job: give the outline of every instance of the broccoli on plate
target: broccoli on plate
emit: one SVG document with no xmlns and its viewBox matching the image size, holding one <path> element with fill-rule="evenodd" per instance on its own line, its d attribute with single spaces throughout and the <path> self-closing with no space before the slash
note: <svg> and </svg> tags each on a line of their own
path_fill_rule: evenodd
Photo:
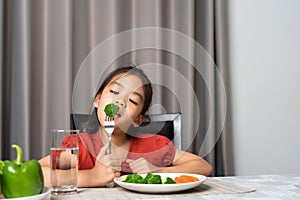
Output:
<svg viewBox="0 0 300 200">
<path fill-rule="evenodd" d="M 163 182 L 162 179 L 160 175 L 149 172 L 149 173 L 146 174 L 145 178 L 138 174 L 129 174 L 125 176 L 124 177 L 124 178 L 120 181 L 129 183 L 146 184 L 176 184 L 176 183 L 172 178 L 168 177 L 164 178 Z"/>
<path fill-rule="evenodd" d="M 162 182 L 161 177 L 160 175 L 156 175 L 152 173 L 147 173 L 147 174 L 144 180 L 146 184 L 161 184 Z"/>
<path fill-rule="evenodd" d="M 168 177 L 167 177 L 161 182 L 164 184 L 176 184 L 176 183 L 172 178 Z"/>
<path fill-rule="evenodd" d="M 145 183 L 143 177 L 141 175 L 137 174 L 129 174 L 127 175 L 126 175 L 122 181 L 122 182 L 133 183 L 138 183 L 142 184 Z"/>
</svg>

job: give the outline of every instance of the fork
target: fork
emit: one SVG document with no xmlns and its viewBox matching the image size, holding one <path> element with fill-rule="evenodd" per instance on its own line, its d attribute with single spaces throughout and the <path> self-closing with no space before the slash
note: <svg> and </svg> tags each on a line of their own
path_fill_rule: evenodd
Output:
<svg viewBox="0 0 300 200">
<path fill-rule="evenodd" d="M 112 153 L 111 144 L 111 137 L 114 130 L 114 124 L 115 126 L 114 118 L 112 117 L 106 116 L 105 120 L 104 121 L 104 128 L 108 135 L 109 144 L 108 153 L 110 154 Z"/>
</svg>

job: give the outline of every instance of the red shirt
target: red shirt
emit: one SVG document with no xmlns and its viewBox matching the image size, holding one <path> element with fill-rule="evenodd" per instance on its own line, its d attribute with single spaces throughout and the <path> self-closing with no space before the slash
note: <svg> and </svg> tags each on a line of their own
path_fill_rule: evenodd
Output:
<svg viewBox="0 0 300 200">
<path fill-rule="evenodd" d="M 131 137 L 129 151 L 126 159 L 130 159 L 135 160 L 142 157 L 154 165 L 158 167 L 164 167 L 172 165 L 176 150 L 172 142 L 167 138 L 163 136 L 151 134 L 141 134 L 142 137 Z M 79 161 L 78 166 L 79 170 L 90 169 L 94 167 L 97 156 L 103 146 L 99 133 L 93 134 L 83 133 L 79 133 Z M 67 137 L 62 144 L 63 147 L 73 147 L 75 144 L 75 137 L 71 135 L 72 136 Z M 122 173 L 131 173 L 129 165 L 124 161 L 122 164 Z"/>
</svg>

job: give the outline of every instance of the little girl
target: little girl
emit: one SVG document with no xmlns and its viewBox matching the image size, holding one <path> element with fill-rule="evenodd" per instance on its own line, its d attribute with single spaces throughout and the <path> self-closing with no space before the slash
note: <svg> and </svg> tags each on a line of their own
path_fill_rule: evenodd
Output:
<svg viewBox="0 0 300 200">
<path fill-rule="evenodd" d="M 86 133 L 80 133 L 79 149 L 78 178 L 78 187 L 97 187 L 105 185 L 112 182 L 114 178 L 127 173 L 140 173 L 155 172 L 159 173 L 170 172 L 179 172 L 200 174 L 210 176 L 212 171 L 210 164 L 200 157 L 191 153 L 186 152 L 175 149 L 171 141 L 163 136 L 152 134 L 145 134 L 132 136 L 126 132 L 132 126 L 137 127 L 144 121 L 144 116 L 150 105 L 152 97 L 152 87 L 149 80 L 142 70 L 135 67 L 130 66 L 116 69 L 106 78 L 95 96 L 93 104 L 95 108 L 100 127 L 98 131 L 94 134 Z M 114 116 L 115 126 L 112 136 L 112 154 L 107 154 L 108 144 L 108 137 L 103 127 L 104 120 L 106 116 L 104 110 L 105 106 L 112 103 L 119 107 L 119 112 Z M 48 156 L 40 160 L 44 175 L 45 185 L 50 185 L 50 160 Z M 75 142 L 74 138 L 70 137 L 61 144 L 66 147 L 71 147 Z"/>
</svg>

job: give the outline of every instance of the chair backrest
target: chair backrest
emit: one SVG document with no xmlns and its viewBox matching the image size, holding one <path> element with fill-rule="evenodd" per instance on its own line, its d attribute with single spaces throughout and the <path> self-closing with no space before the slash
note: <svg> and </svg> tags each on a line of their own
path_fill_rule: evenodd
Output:
<svg viewBox="0 0 300 200">
<path fill-rule="evenodd" d="M 181 113 L 171 113 L 167 114 L 163 114 L 147 115 L 146 116 L 144 121 L 136 131 L 142 133 L 146 133 L 157 134 L 162 135 L 168 138 L 172 141 L 174 145 L 177 149 L 181 149 Z M 72 113 L 70 116 L 70 128 L 79 130 L 82 132 L 88 132 L 88 126 L 90 126 L 89 122 L 91 115 L 87 114 L 76 114 Z"/>
</svg>

